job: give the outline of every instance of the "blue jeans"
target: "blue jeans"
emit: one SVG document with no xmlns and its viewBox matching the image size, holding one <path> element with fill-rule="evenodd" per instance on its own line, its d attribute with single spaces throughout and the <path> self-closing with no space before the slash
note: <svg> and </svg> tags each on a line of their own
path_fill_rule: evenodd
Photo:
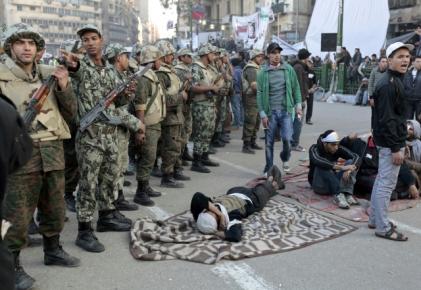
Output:
<svg viewBox="0 0 421 290">
<path fill-rule="evenodd" d="M 342 179 L 344 171 L 335 172 L 334 170 L 328 169 L 324 169 L 316 166 L 314 173 L 312 184 L 313 191 L 318 194 L 323 195 L 337 195 L 340 193 L 344 193 L 353 194 L 354 186 L 356 180 L 356 176 L 357 172 L 355 171 L 350 175 L 350 179 L 346 181 Z M 352 164 L 352 160 L 347 160 L 344 165 L 348 165 Z"/>
<path fill-rule="evenodd" d="M 290 144 L 292 136 L 293 131 L 291 114 L 285 111 L 277 110 L 273 110 L 271 116 L 269 120 L 269 125 L 267 129 L 265 129 L 265 149 L 266 163 L 265 167 L 264 172 L 267 172 L 273 165 L 273 159 L 274 143 L 277 131 L 279 132 L 282 140 L 283 145 L 283 149 L 280 155 L 282 162 L 286 162 L 290 160 L 291 152 Z"/>
<path fill-rule="evenodd" d="M 243 126 L 244 118 L 244 114 L 243 110 L 242 101 L 241 95 L 237 94 L 234 94 L 231 99 L 231 104 L 234 117 L 233 126 Z"/>
</svg>

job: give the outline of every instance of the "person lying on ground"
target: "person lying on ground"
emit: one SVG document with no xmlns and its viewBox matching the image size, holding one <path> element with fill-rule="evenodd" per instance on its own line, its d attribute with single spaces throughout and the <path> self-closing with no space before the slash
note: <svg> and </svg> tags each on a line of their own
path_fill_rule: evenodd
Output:
<svg viewBox="0 0 421 290">
<path fill-rule="evenodd" d="M 232 242 L 240 242 L 242 235 L 242 228 L 240 220 L 250 215 L 263 209 L 271 197 L 277 195 L 277 190 L 285 188 L 279 168 L 273 165 L 267 172 L 267 179 L 252 188 L 244 187 L 234 187 L 228 190 L 226 195 L 211 198 L 200 192 L 196 192 L 193 196 L 191 202 L 191 212 L 196 223 L 199 231 L 204 234 L 214 234 L 225 240 Z"/>
<path fill-rule="evenodd" d="M 333 130 L 327 130 L 318 137 L 317 144 L 312 145 L 309 150 L 310 168 L 308 175 L 308 180 L 315 193 L 323 195 L 334 195 L 336 204 L 343 209 L 349 209 L 351 205 L 356 205 L 360 203 L 353 197 L 353 191 L 359 160 L 359 156 L 343 146 L 339 145 L 340 140 L 338 134 Z"/>
</svg>

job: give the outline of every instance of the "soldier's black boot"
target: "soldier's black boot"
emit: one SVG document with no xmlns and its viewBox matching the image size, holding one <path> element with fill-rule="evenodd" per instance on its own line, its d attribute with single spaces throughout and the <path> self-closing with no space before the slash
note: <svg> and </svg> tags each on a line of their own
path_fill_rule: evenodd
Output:
<svg viewBox="0 0 421 290">
<path fill-rule="evenodd" d="M 223 142 L 227 144 L 230 143 L 230 139 L 227 135 L 226 136 L 224 132 L 220 132 L 222 133 L 219 133 L 219 139 Z"/>
<path fill-rule="evenodd" d="M 95 235 L 91 226 L 91 222 L 79 222 L 78 225 L 78 235 L 75 244 L 81 248 L 89 252 L 103 252 L 105 249 L 104 245 L 98 241 L 98 239 Z"/>
<path fill-rule="evenodd" d="M 39 234 L 39 228 L 36 223 L 35 224 L 34 218 L 32 218 L 28 227 L 28 234 L 31 235 Z"/>
<path fill-rule="evenodd" d="M 56 265 L 68 267 L 78 267 L 80 264 L 80 260 L 77 258 L 72 256 L 65 252 L 59 242 L 59 235 L 54 236 L 50 237 L 43 236 L 44 256 L 44 265 Z"/>
<path fill-rule="evenodd" d="M 162 193 L 155 190 L 149 185 L 149 181 L 146 181 L 144 185 L 144 191 L 146 192 L 149 197 L 158 197 L 162 195 Z"/>
<path fill-rule="evenodd" d="M 138 206 L 135 204 L 133 204 L 126 200 L 123 193 L 123 190 L 119 190 L 118 193 L 118 197 L 114 202 L 114 204 L 117 210 L 124 211 L 134 211 L 138 209 Z"/>
<path fill-rule="evenodd" d="M 209 154 L 216 154 L 218 152 L 217 149 L 216 149 L 211 145 L 210 144 L 208 151 Z"/>
<path fill-rule="evenodd" d="M 148 191 L 149 184 L 148 182 L 140 181 L 138 181 L 138 185 L 134 199 L 134 202 L 141 205 L 146 206 L 154 206 L 155 204 L 153 200 L 151 200 L 150 195 L 149 196 L 147 189 Z M 151 191 L 154 192 L 156 192 L 151 189 Z M 158 191 L 159 195 L 157 195 L 157 196 L 161 195 Z"/>
<path fill-rule="evenodd" d="M 262 150 L 263 148 L 256 143 L 256 139 L 253 139 L 252 138 L 251 143 L 250 145 L 252 149 L 257 150 Z"/>
<path fill-rule="evenodd" d="M 202 173 L 210 173 L 211 171 L 211 170 L 204 166 L 202 162 L 202 156 L 198 154 L 195 153 L 193 157 L 194 159 L 191 167 L 191 171 L 194 171 Z"/>
<path fill-rule="evenodd" d="M 187 181 L 192 179 L 190 177 L 183 174 L 183 169 L 181 168 L 176 168 L 174 169 L 174 173 L 173 175 L 174 179 L 182 181 Z"/>
<path fill-rule="evenodd" d="M 158 161 L 156 158 L 154 165 L 153 170 L 152 168 L 151 176 L 158 177 L 162 177 L 163 175 L 161 170 L 158 165 Z"/>
<path fill-rule="evenodd" d="M 161 187 L 174 188 L 184 188 L 184 184 L 180 182 L 177 181 L 173 176 L 173 174 L 163 174 L 163 176 L 161 180 Z"/>
<path fill-rule="evenodd" d="M 104 211 L 99 211 L 99 217 L 97 223 L 97 232 L 115 231 L 119 232 L 126 231 L 130 231 L 131 227 L 131 220 L 127 218 L 119 212 L 116 210 L 102 210 Z"/>
<path fill-rule="evenodd" d="M 32 288 L 34 283 L 35 283 L 35 279 L 28 275 L 24 270 L 20 263 L 19 254 L 20 256 L 20 251 L 17 251 L 13 252 L 15 268 L 14 267 L 15 277 L 15 286 L 16 290 L 24 290 Z"/>
<path fill-rule="evenodd" d="M 219 165 L 220 164 L 216 162 L 211 160 L 209 157 L 209 153 L 207 152 L 202 154 L 202 158 L 201 160 L 203 165 L 213 167 L 218 167 Z"/>
<path fill-rule="evenodd" d="M 189 151 L 187 145 L 184 148 L 182 158 L 182 160 L 189 161 L 193 161 L 193 157 L 189 154 Z"/>
<path fill-rule="evenodd" d="M 214 135 L 213 135 L 211 143 L 213 147 L 218 148 L 224 147 L 225 146 L 225 142 L 221 141 L 219 137 L 219 133 L 214 133 Z"/>
<path fill-rule="evenodd" d="M 71 212 L 76 212 L 76 205 L 75 198 L 72 191 L 71 193 L 67 192 L 68 193 L 65 193 L 64 197 L 66 205 L 66 208 Z"/>
<path fill-rule="evenodd" d="M 251 145 L 249 141 L 244 141 L 242 149 L 242 152 L 248 154 L 255 154 L 255 152 L 251 147 Z"/>
</svg>

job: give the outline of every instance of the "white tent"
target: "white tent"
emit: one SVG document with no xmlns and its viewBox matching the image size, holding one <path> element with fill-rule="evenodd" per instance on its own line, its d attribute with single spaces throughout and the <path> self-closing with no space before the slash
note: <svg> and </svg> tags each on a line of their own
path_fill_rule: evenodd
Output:
<svg viewBox="0 0 421 290">
<path fill-rule="evenodd" d="M 389 9 L 387 0 L 344 0 L 343 42 L 343 46 L 347 47 L 347 49 L 352 54 L 355 48 L 360 48 L 363 56 L 378 52 L 382 48 L 385 41 L 389 19 Z M 321 53 L 321 33 L 337 33 L 338 21 L 339 0 L 317 0 L 314 8 L 312 17 L 306 35 L 305 42 L 308 49 L 313 55 L 319 55 L 323 57 L 326 53 Z"/>
<path fill-rule="evenodd" d="M 276 42 L 277 43 L 281 46 L 282 50 L 282 55 L 295 55 L 298 53 L 298 49 L 294 48 L 294 46 L 290 44 L 285 41 L 274 35 L 272 37 L 272 42 Z"/>
</svg>

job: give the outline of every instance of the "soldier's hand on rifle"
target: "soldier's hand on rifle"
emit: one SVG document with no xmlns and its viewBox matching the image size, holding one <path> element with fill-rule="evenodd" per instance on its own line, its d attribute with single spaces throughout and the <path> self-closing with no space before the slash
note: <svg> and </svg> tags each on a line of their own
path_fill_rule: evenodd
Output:
<svg viewBox="0 0 421 290">
<path fill-rule="evenodd" d="M 52 74 L 53 75 L 57 78 L 57 83 L 60 90 L 64 90 L 67 88 L 69 80 L 68 73 L 67 69 L 63 66 L 61 65 L 59 66 L 58 66 Z"/>
<path fill-rule="evenodd" d="M 64 50 L 60 50 L 62 56 L 66 62 L 67 66 L 70 68 L 77 68 L 79 60 L 79 58 L 76 54 L 69 52 L 68 52 Z"/>
</svg>

